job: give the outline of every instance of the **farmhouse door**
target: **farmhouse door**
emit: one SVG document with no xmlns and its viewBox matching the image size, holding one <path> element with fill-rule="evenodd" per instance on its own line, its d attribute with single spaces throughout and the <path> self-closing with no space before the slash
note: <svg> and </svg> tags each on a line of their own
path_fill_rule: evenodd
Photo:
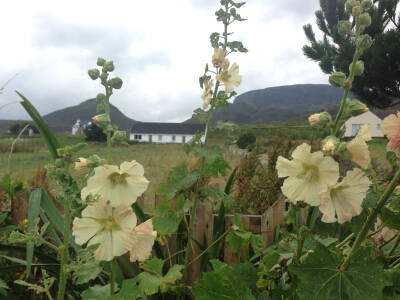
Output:
<svg viewBox="0 0 400 300">
<path fill-rule="evenodd" d="M 185 145 L 186 141 L 186 136 L 182 136 L 182 143 L 184 143 Z"/>
<path fill-rule="evenodd" d="M 152 135 L 149 135 L 149 142 L 152 142 Z"/>
</svg>

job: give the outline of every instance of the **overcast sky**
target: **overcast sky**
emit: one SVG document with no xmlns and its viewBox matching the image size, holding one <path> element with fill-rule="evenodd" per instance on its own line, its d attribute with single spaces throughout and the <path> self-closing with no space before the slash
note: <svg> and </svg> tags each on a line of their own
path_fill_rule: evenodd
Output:
<svg viewBox="0 0 400 300">
<path fill-rule="evenodd" d="M 210 62 L 213 51 L 209 43 L 210 32 L 222 30 L 221 23 L 216 22 L 214 13 L 219 7 L 219 0 L 106 0 L 67 0 L 25 0 L 2 2 L 0 22 L 2 45 L 0 49 L 0 85 L 17 73 L 17 77 L 7 86 L 5 91 L 0 97 L 0 105 L 17 100 L 14 90 L 20 91 L 44 114 L 79 103 L 103 91 L 99 81 L 92 81 L 87 74 L 87 70 L 94 67 L 98 56 L 113 60 L 116 68 L 113 74 L 122 78 L 124 82 L 123 87 L 112 96 L 111 102 L 130 118 L 141 121 L 182 121 L 190 117 L 194 109 L 201 106 L 201 91 L 197 80 L 204 70 L 205 63 Z M 305 83 L 327 83 L 327 77 L 320 70 L 317 64 L 308 60 L 302 53 L 302 46 L 307 42 L 301 27 L 308 23 L 315 24 L 314 12 L 319 8 L 319 0 L 250 0 L 238 11 L 247 21 L 232 26 L 231 30 L 235 33 L 234 38 L 242 41 L 249 50 L 248 54 L 233 54 L 229 61 L 238 63 L 243 80 L 241 86 L 236 90 L 239 94 L 250 90 L 282 85 Z M 0 111 L 0 119 L 27 119 L 27 114 L 17 105 L 10 105 Z"/>
</svg>

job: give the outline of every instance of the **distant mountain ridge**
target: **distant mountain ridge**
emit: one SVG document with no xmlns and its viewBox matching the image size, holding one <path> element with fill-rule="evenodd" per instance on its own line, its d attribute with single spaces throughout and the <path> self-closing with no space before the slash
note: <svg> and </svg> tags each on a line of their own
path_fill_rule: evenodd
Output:
<svg viewBox="0 0 400 300">
<path fill-rule="evenodd" d="M 328 105 L 338 105 L 343 95 L 343 89 L 334 88 L 329 85 L 317 84 L 299 84 L 297 85 L 281 86 L 262 89 L 246 92 L 236 97 L 233 103 L 226 108 L 222 109 L 215 114 L 213 121 L 231 121 L 240 124 L 262 124 L 267 123 L 305 120 L 309 114 L 322 110 Z"/>
<path fill-rule="evenodd" d="M 95 99 L 89 99 L 77 105 L 58 110 L 43 116 L 44 120 L 50 124 L 55 123 L 63 124 L 73 126 L 78 118 L 82 121 L 89 121 L 94 115 L 103 113 L 103 111 L 96 113 L 97 109 L 98 101 Z M 121 130 L 130 130 L 132 126 L 136 121 L 125 116 L 118 108 L 111 104 L 110 105 L 110 114 L 112 123 L 117 125 Z"/>
</svg>

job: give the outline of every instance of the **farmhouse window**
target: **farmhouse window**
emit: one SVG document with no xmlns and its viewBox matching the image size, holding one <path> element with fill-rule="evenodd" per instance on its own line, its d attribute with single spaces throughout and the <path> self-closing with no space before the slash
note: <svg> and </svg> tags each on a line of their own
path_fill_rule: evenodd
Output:
<svg viewBox="0 0 400 300">
<path fill-rule="evenodd" d="M 176 141 L 176 136 L 174 134 L 172 137 L 172 141 L 176 142 L 174 141 Z"/>
<path fill-rule="evenodd" d="M 352 136 L 356 136 L 358 132 L 363 124 L 352 124 Z"/>
<path fill-rule="evenodd" d="M 377 129 L 380 130 L 381 128 L 381 124 L 377 124 Z"/>
<path fill-rule="evenodd" d="M 134 138 L 136 140 L 141 140 L 142 138 L 142 136 L 140 135 L 135 135 Z"/>
<path fill-rule="evenodd" d="M 186 136 L 182 136 L 182 143 L 186 143 Z"/>
<path fill-rule="evenodd" d="M 159 135 L 158 137 L 158 141 L 162 141 L 162 135 Z"/>
</svg>

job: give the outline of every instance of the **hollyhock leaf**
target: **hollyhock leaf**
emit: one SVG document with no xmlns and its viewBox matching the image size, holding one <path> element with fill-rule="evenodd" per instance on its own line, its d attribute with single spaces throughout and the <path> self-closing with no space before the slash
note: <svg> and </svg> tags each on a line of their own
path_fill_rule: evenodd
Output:
<svg viewBox="0 0 400 300">
<path fill-rule="evenodd" d="M 337 268 L 342 262 L 342 254 L 333 252 L 321 244 L 318 244 L 314 253 L 309 255 L 300 265 L 289 265 L 289 271 L 297 277 L 299 281 L 297 292 L 300 300 L 316 300 L 322 299 L 326 300 L 349 299 L 356 299 L 371 300 L 382 299 L 382 292 L 385 286 L 391 285 L 391 281 L 384 273 L 383 265 L 373 256 L 371 248 L 360 248 L 353 256 L 347 269 L 342 271 Z"/>
<path fill-rule="evenodd" d="M 164 277 L 164 281 L 171 284 L 182 277 L 182 273 L 181 272 L 184 267 L 183 265 L 174 265 L 168 272 Z"/>
<path fill-rule="evenodd" d="M 400 230 L 400 212 L 394 211 L 389 208 L 385 206 L 381 208 L 380 214 L 380 218 L 384 224 L 386 226 L 392 229 L 399 230 Z"/>
<path fill-rule="evenodd" d="M 153 258 L 141 266 L 144 270 L 149 272 L 154 273 L 160 276 L 162 276 L 162 269 L 164 262 L 162 259 L 154 258 Z"/>
<path fill-rule="evenodd" d="M 147 295 L 152 295 L 158 292 L 159 288 L 162 283 L 162 278 L 159 277 L 155 275 L 149 274 L 151 273 L 142 272 L 137 276 L 140 283 L 139 282 L 139 287 L 141 291 Z"/>
<path fill-rule="evenodd" d="M 97 285 L 93 286 L 86 290 L 82 293 L 82 300 L 107 300 L 107 299 L 110 294 L 110 284 L 108 284 L 104 286 Z"/>
<path fill-rule="evenodd" d="M 161 215 L 157 215 L 153 217 L 153 224 L 154 228 L 159 234 L 163 235 L 167 235 L 175 233 L 178 229 L 182 217 L 178 215 L 175 211 L 170 211 L 166 213 Z"/>
<path fill-rule="evenodd" d="M 76 271 L 74 272 L 73 276 L 76 284 L 78 285 L 87 283 L 91 280 L 96 278 L 100 273 L 102 271 L 102 267 L 100 266 L 98 261 L 90 261 L 83 265 Z"/>
<path fill-rule="evenodd" d="M 128 300 L 145 299 L 146 297 L 140 290 L 138 285 L 138 281 L 137 276 L 136 278 L 128 279 L 123 281 L 121 291 L 116 295 L 111 296 L 106 299 L 108 300 Z"/>
</svg>

